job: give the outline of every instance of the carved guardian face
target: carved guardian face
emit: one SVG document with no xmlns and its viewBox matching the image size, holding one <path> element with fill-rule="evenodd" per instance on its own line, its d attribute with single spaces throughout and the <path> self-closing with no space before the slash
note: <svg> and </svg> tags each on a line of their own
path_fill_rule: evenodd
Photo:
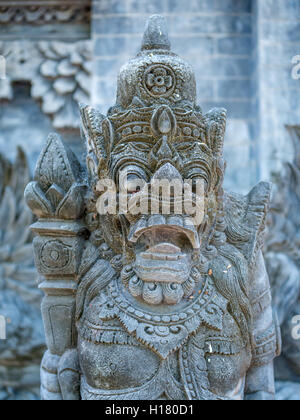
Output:
<svg viewBox="0 0 300 420">
<path fill-rule="evenodd" d="M 104 122 L 104 132 L 112 136 L 105 142 L 113 145 L 110 153 L 106 172 L 117 187 L 118 199 L 125 192 L 128 205 L 127 213 L 109 216 L 115 219 L 112 225 L 116 226 L 122 247 L 124 266 L 122 273 L 122 281 L 133 297 L 152 305 L 168 304 L 173 305 L 190 296 L 194 292 L 201 277 L 198 269 L 202 246 L 206 244 L 207 238 L 217 217 L 216 186 L 220 180 L 215 175 L 218 162 L 207 144 L 206 133 L 206 122 L 200 110 L 173 108 L 165 105 L 154 107 L 142 107 L 110 115 Z"/>
<path fill-rule="evenodd" d="M 117 103 L 105 117 L 88 107 L 82 109 L 83 124 L 88 142 L 88 168 L 94 179 L 102 180 L 108 178 L 116 185 L 118 212 L 102 217 L 102 227 L 106 241 L 115 252 L 123 255 L 122 282 L 133 297 L 151 305 L 174 305 L 191 296 L 199 286 L 201 266 L 205 266 L 205 255 L 209 252 L 210 242 L 222 213 L 222 186 L 224 167 L 222 152 L 226 115 L 225 110 L 214 110 L 205 116 L 195 104 L 195 78 L 191 67 L 169 51 L 168 43 L 150 48 L 146 42 L 140 54 L 120 71 L 118 86 Z M 126 210 L 121 206 L 125 195 L 126 201 Z"/>
</svg>

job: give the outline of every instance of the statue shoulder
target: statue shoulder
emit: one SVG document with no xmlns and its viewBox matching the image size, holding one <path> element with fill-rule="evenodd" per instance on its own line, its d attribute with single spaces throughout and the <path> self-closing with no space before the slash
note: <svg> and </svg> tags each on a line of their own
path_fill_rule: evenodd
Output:
<svg viewBox="0 0 300 420">
<path fill-rule="evenodd" d="M 271 183 L 262 182 L 257 185 L 246 196 L 232 193 L 225 193 L 225 206 L 226 234 L 228 242 L 240 250 L 252 267 L 255 263 L 258 253 L 262 248 L 266 223 L 266 219 L 269 207 L 271 191 Z"/>
</svg>

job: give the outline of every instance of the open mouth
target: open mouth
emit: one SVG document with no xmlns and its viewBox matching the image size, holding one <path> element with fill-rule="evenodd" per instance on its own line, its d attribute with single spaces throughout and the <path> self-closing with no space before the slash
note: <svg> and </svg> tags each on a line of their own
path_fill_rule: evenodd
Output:
<svg viewBox="0 0 300 420">
<path fill-rule="evenodd" d="M 154 236 L 158 236 L 155 231 L 158 229 L 160 230 L 162 238 L 162 243 L 164 243 L 163 233 L 168 231 L 170 234 L 175 236 L 180 234 L 186 237 L 186 238 L 192 246 L 194 250 L 200 250 L 200 243 L 198 233 L 196 228 L 191 217 L 174 216 L 154 215 L 148 217 L 143 217 L 130 229 L 129 238 L 128 236 L 129 241 L 133 243 L 137 243 L 141 236 L 149 232 Z"/>
<path fill-rule="evenodd" d="M 192 261 L 192 256 L 194 252 L 200 249 L 200 241 L 196 228 L 188 217 L 176 216 L 153 215 L 151 216 L 144 216 L 131 227 L 128 239 L 135 245 L 135 250 L 136 258 L 132 267 L 134 275 L 129 281 L 128 285 L 130 293 L 136 298 L 140 298 L 146 302 L 153 305 L 157 305 L 163 302 L 167 304 L 172 305 L 179 303 L 185 297 L 189 297 L 195 287 L 195 280 L 191 277 Z"/>
</svg>

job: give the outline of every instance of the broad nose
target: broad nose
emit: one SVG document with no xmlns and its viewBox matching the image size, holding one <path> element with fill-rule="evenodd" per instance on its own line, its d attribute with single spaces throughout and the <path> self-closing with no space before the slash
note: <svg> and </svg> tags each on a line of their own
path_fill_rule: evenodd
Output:
<svg viewBox="0 0 300 420">
<path fill-rule="evenodd" d="M 157 170 L 153 176 L 152 180 L 155 181 L 155 180 L 159 181 L 166 180 L 172 182 L 170 181 L 178 180 L 182 182 L 183 182 L 183 179 L 178 170 L 170 163 L 166 163 Z"/>
<path fill-rule="evenodd" d="M 170 163 L 166 163 L 156 171 L 151 181 L 151 208 L 152 214 L 161 214 L 165 215 L 182 214 L 183 210 L 183 179 L 178 170 Z"/>
</svg>

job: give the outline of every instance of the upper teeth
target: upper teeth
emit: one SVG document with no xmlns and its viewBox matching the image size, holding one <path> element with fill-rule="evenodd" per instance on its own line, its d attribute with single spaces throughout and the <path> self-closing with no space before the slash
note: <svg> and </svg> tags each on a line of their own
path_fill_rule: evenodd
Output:
<svg viewBox="0 0 300 420">
<path fill-rule="evenodd" d="M 178 216 L 173 216 L 153 215 L 147 218 L 143 216 L 136 224 L 131 227 L 128 239 L 135 244 L 145 231 L 146 232 L 149 229 L 158 226 L 162 227 L 164 226 L 175 229 L 185 234 L 193 245 L 194 249 L 200 249 L 200 244 L 199 237 L 196 229 L 193 223 L 191 218 Z"/>
<path fill-rule="evenodd" d="M 176 255 L 168 254 L 152 253 L 146 252 L 141 254 L 141 257 L 145 259 L 152 260 L 171 261 L 176 261 L 187 258 L 185 254 L 180 254 Z"/>
</svg>

